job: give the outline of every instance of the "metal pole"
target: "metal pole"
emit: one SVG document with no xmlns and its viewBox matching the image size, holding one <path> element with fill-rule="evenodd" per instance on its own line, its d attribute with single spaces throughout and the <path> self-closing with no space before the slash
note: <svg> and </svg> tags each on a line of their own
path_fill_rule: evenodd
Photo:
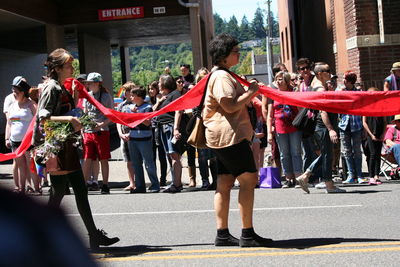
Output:
<svg viewBox="0 0 400 267">
<path fill-rule="evenodd" d="M 270 10 L 271 0 L 267 0 L 266 5 L 267 3 L 267 23 L 268 29 L 266 33 L 266 43 L 267 63 L 267 69 L 268 79 L 268 83 L 271 84 L 273 80 L 272 73 L 272 68 L 273 60 L 272 56 L 273 52 L 271 47 L 271 43 L 272 29 L 271 30 L 272 25 L 271 21 Z"/>
</svg>

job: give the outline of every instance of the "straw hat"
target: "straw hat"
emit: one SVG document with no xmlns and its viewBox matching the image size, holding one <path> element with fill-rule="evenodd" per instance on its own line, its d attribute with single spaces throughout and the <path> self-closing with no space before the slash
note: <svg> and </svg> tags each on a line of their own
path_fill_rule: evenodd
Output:
<svg viewBox="0 0 400 267">
<path fill-rule="evenodd" d="M 391 71 L 400 70 L 400 62 L 396 62 L 394 63 L 393 63 Z"/>
<path fill-rule="evenodd" d="M 400 113 L 399 115 L 395 115 L 394 120 L 393 118 L 392 123 L 396 123 L 394 122 L 400 120 Z"/>
</svg>

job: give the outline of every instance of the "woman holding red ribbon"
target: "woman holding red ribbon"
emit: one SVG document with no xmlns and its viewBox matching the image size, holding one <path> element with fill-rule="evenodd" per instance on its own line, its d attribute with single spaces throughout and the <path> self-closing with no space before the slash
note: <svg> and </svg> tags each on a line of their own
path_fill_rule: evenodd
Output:
<svg viewBox="0 0 400 267">
<path fill-rule="evenodd" d="M 66 114 L 76 107 L 75 106 L 78 96 L 78 91 L 73 81 L 72 90 L 72 94 L 63 86 L 65 79 L 72 77 L 73 69 L 72 65 L 73 59 L 72 55 L 67 51 L 61 48 L 55 50 L 49 55 L 45 64 L 47 68 L 47 75 L 49 79 L 44 88 L 39 100 L 35 131 L 33 139 L 34 144 L 38 145 L 43 142 L 44 138 L 39 126 L 44 124 L 46 120 L 69 123 L 71 123 L 75 131 L 80 131 L 82 126 L 78 118 Z M 119 238 L 108 238 L 103 230 L 98 230 L 95 225 L 88 200 L 87 190 L 79 159 L 78 152 L 72 141 L 67 140 L 58 154 L 57 153 L 58 170 L 50 172 L 51 188 L 50 192 L 49 205 L 58 207 L 64 195 L 67 182 L 70 182 L 74 192 L 78 210 L 89 233 L 90 247 L 96 249 L 100 245 L 108 246 L 119 241 Z"/>
<path fill-rule="evenodd" d="M 273 240 L 260 237 L 253 231 L 253 221 L 254 189 L 257 183 L 258 177 L 254 159 L 250 144 L 253 134 L 253 130 L 246 106 L 257 93 L 259 88 L 256 82 L 252 82 L 247 92 L 236 79 L 229 73 L 228 69 L 239 63 L 240 54 L 237 40 L 227 34 L 221 34 L 211 41 L 209 47 L 213 63 L 217 68 L 212 73 L 207 86 L 202 117 L 204 121 L 207 146 L 212 149 L 217 158 L 218 170 L 217 186 L 214 201 L 217 225 L 217 235 L 215 241 L 215 246 L 227 246 L 258 247 L 268 245 Z M 230 193 L 236 179 L 240 182 L 239 197 L 239 205 L 242 224 L 242 233 L 239 240 L 231 235 L 228 228 L 228 220 L 230 197 Z"/>
</svg>

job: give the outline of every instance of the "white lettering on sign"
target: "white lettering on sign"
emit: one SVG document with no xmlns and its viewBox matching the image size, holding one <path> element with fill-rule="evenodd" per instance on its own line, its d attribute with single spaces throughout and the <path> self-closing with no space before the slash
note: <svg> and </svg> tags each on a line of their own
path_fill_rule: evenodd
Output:
<svg viewBox="0 0 400 267">
<path fill-rule="evenodd" d="M 100 21 L 109 20 L 127 19 L 138 18 L 143 18 L 144 16 L 144 7 L 129 7 L 125 8 L 120 8 L 110 9 L 98 10 L 98 16 Z"/>
<path fill-rule="evenodd" d="M 166 12 L 166 8 L 164 7 L 154 7 L 153 9 L 153 13 L 156 14 L 165 14 Z"/>
</svg>

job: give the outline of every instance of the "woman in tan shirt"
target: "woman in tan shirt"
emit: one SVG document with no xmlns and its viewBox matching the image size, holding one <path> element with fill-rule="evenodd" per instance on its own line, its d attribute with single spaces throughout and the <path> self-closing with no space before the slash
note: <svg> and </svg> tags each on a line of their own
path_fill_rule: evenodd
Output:
<svg viewBox="0 0 400 267">
<path fill-rule="evenodd" d="M 210 42 L 210 52 L 215 68 L 209 80 L 202 114 L 206 131 L 207 146 L 211 148 L 217 157 L 218 169 L 217 187 L 214 202 L 216 213 L 217 229 L 216 246 L 229 246 L 254 247 L 264 246 L 273 241 L 259 236 L 254 232 L 252 222 L 254 198 L 254 191 L 257 181 L 257 172 L 250 144 L 253 132 L 246 106 L 257 93 L 258 89 L 257 83 L 251 83 L 247 92 L 227 70 L 239 62 L 240 53 L 238 43 L 231 35 L 221 34 Z M 228 220 L 230 196 L 231 189 L 236 178 L 240 182 L 239 205 L 242 223 L 242 234 L 239 240 L 230 234 L 228 228 Z"/>
</svg>

